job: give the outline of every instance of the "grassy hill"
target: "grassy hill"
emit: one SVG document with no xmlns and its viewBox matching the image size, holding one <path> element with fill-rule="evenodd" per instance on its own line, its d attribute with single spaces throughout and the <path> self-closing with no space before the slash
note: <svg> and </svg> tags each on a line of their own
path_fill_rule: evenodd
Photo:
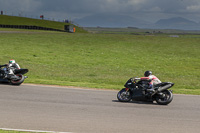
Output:
<svg viewBox="0 0 200 133">
<path fill-rule="evenodd" d="M 0 15 L 0 24 L 9 25 L 24 25 L 37 26 L 51 28 L 55 29 L 64 30 L 64 25 L 73 25 L 69 23 L 60 22 L 45 20 L 35 19 L 22 17 L 10 16 L 4 15 Z M 76 28 L 76 32 L 87 32 L 81 28 L 74 25 Z"/>
</svg>

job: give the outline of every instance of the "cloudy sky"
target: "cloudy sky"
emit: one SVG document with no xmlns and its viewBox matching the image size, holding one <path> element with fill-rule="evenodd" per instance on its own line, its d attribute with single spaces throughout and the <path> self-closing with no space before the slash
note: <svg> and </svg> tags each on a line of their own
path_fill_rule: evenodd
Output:
<svg viewBox="0 0 200 133">
<path fill-rule="evenodd" d="M 73 20 L 78 18 L 82 18 L 87 16 L 101 13 L 126 15 L 130 16 L 151 22 L 155 22 L 160 19 L 164 19 L 174 17 L 183 17 L 191 20 L 196 22 L 200 22 L 200 0 L 0 0 L 0 10 L 4 11 L 8 15 L 20 15 L 30 17 L 36 17 L 42 14 L 47 18 L 62 20 L 67 18 Z"/>
</svg>

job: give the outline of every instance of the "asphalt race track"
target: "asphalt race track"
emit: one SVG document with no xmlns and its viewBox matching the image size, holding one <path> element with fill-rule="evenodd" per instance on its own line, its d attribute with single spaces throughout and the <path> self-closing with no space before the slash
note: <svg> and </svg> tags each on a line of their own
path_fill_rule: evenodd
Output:
<svg viewBox="0 0 200 133">
<path fill-rule="evenodd" d="M 57 87 L 37 85 L 29 85 L 13 86 L 2 84 L 0 84 L 0 128 L 22 129 L 33 130 L 40 130 L 62 132 L 85 133 L 146 133 L 144 132 L 153 133 L 196 133 L 200 132 L 200 96 L 188 95 L 174 95 L 174 100 L 167 106 L 158 105 L 155 103 L 133 102 L 125 103 L 118 102 L 116 96 L 118 91 L 104 90 L 81 89 L 75 88 Z"/>
</svg>

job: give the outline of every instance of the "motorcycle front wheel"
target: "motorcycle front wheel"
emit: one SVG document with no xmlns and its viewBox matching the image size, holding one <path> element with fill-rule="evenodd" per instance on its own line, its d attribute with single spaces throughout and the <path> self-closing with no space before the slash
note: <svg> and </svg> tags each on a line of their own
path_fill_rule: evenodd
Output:
<svg viewBox="0 0 200 133">
<path fill-rule="evenodd" d="M 126 91 L 126 89 L 124 88 L 118 92 L 117 97 L 120 102 L 129 102 L 131 99 L 131 95 L 130 91 Z"/>
<path fill-rule="evenodd" d="M 157 103 L 161 105 L 166 105 L 170 103 L 173 99 L 173 95 L 171 91 L 167 90 L 166 90 L 162 92 L 162 95 L 157 95 L 156 100 Z"/>
</svg>

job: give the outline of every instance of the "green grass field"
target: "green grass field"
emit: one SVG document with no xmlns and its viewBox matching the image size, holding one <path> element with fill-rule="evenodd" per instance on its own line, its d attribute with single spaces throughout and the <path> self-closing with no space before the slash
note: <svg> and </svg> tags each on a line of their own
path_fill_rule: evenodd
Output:
<svg viewBox="0 0 200 133">
<path fill-rule="evenodd" d="M 0 33 L 0 43 L 1 49 L 0 64 L 5 64 L 11 59 L 15 59 L 20 64 L 22 68 L 27 68 L 30 70 L 28 74 L 29 78 L 25 81 L 26 83 L 47 84 L 70 86 L 114 89 L 121 89 L 126 81 L 131 77 L 138 76 L 138 77 L 143 76 L 143 74 L 146 70 L 150 70 L 164 82 L 170 81 L 175 83 L 175 86 L 173 87 L 174 93 L 189 94 L 200 94 L 200 84 L 199 80 L 200 76 L 200 43 L 200 35 L 182 35 L 178 38 L 170 37 L 166 35 L 158 36 L 130 35 L 116 34 L 90 34 L 76 33 L 74 34 L 55 32 L 50 33 L 46 32 L 41 33 L 12 33 L 4 34 Z"/>
</svg>

